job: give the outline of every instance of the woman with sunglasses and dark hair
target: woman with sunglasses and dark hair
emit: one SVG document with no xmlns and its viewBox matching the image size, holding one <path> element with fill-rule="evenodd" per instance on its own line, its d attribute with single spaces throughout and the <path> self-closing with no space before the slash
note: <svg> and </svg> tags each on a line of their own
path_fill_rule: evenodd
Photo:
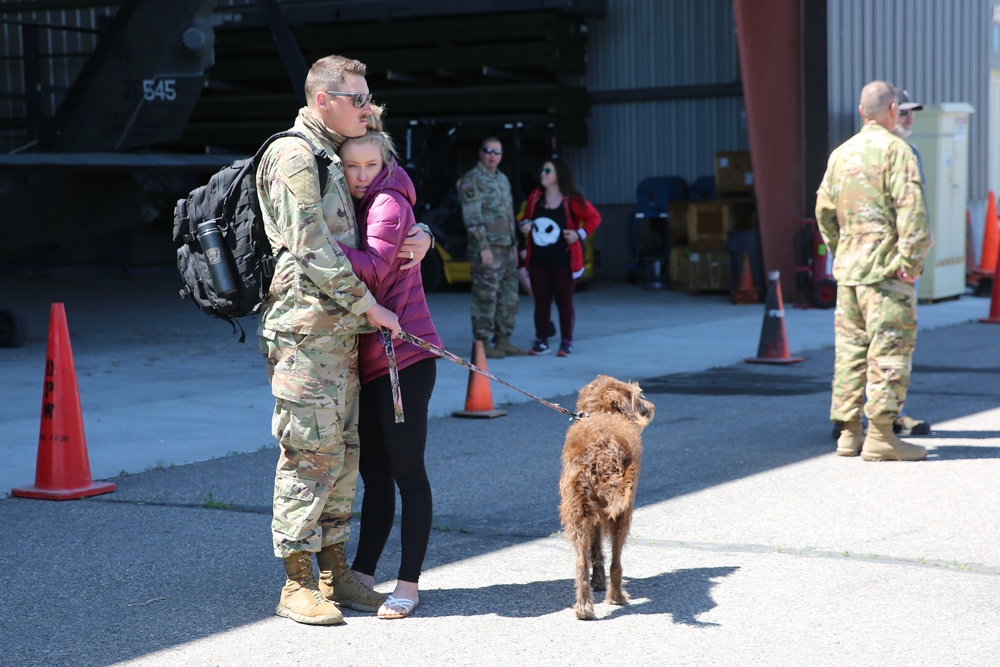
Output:
<svg viewBox="0 0 1000 667">
<path fill-rule="evenodd" d="M 548 340 L 552 301 L 555 300 L 559 316 L 561 340 L 557 356 L 571 355 L 575 317 L 573 298 L 575 282 L 584 272 L 584 252 L 583 241 L 594 233 L 602 218 L 593 205 L 580 194 L 568 165 L 559 158 L 552 158 L 543 164 L 540 174 L 540 186 L 529 195 L 520 229 L 527 237 L 527 254 L 526 261 L 534 299 L 535 341 L 528 354 L 543 355 L 550 351 Z"/>
</svg>

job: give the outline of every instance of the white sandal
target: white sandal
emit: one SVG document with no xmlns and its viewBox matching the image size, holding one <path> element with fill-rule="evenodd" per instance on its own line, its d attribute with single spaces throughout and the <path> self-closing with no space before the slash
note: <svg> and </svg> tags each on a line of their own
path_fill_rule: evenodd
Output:
<svg viewBox="0 0 1000 667">
<path fill-rule="evenodd" d="M 404 618 L 412 614 L 416 604 L 413 600 L 406 598 L 397 598 L 390 594 L 378 611 L 377 616 L 380 619 L 390 620 Z M 402 612 L 395 611 L 393 608 L 402 608 Z M 387 610 L 384 614 L 383 609 Z"/>
</svg>

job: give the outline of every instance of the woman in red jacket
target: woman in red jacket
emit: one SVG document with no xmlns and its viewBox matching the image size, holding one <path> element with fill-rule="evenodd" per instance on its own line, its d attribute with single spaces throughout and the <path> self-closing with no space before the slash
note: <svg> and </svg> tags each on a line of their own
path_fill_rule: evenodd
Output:
<svg viewBox="0 0 1000 667">
<path fill-rule="evenodd" d="M 583 241 L 595 231 L 601 221 L 600 213 L 577 190 L 573 176 L 567 164 L 558 157 L 544 163 L 540 175 L 541 186 L 529 195 L 520 229 L 528 239 L 526 261 L 534 299 L 535 341 L 528 354 L 540 355 L 549 353 L 548 336 L 550 329 L 551 303 L 555 300 L 559 315 L 561 340 L 558 355 L 563 357 L 571 354 L 575 319 L 573 300 L 575 282 L 584 272 L 584 256 Z"/>
<path fill-rule="evenodd" d="M 396 423 L 386 354 L 375 333 L 359 337 L 359 370 L 361 385 L 359 424 L 361 451 L 359 469 L 364 485 L 359 542 L 352 569 L 365 585 L 373 586 L 376 567 L 390 533 L 395 513 L 395 487 L 399 488 L 402 508 L 401 533 L 401 562 L 394 591 L 378 611 L 379 619 L 406 618 L 418 604 L 418 582 L 431 531 L 432 495 L 424 464 L 428 405 L 436 378 L 436 355 L 410 343 L 393 340 L 406 423 Z M 341 245 L 356 275 L 364 281 L 380 304 L 397 314 L 402 330 L 440 347 L 441 342 L 430 316 L 419 268 L 404 270 L 399 250 L 416 221 L 412 207 L 416 200 L 414 184 L 396 161 L 392 140 L 382 130 L 378 112 L 371 122 L 380 129 L 370 129 L 363 137 L 347 139 L 339 151 L 351 195 L 355 200 L 361 242 L 358 250 Z"/>
</svg>

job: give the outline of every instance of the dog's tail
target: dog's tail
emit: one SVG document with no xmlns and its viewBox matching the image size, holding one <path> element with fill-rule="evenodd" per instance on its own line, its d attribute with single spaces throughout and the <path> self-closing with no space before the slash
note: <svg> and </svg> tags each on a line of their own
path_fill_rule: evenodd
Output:
<svg viewBox="0 0 1000 667">
<path fill-rule="evenodd" d="M 639 471 L 639 460 L 635 459 L 626 448 L 614 443 L 615 446 L 607 446 L 594 450 L 594 456 L 587 467 L 591 470 L 592 491 L 604 508 L 608 518 L 615 519 L 628 512 L 632 506 L 635 494 Z"/>
<path fill-rule="evenodd" d="M 619 483 L 609 486 L 605 499 L 607 503 L 607 513 L 610 519 L 615 519 L 628 511 L 632 506 L 634 499 L 638 474 L 637 466 L 634 461 L 627 461 Z"/>
</svg>

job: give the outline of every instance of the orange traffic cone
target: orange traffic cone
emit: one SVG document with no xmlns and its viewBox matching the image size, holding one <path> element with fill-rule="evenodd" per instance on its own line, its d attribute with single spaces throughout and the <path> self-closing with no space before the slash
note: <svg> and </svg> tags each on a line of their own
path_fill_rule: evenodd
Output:
<svg viewBox="0 0 1000 667">
<path fill-rule="evenodd" d="M 966 286 L 975 288 L 979 278 L 976 274 L 975 251 L 972 229 L 971 212 L 967 209 L 966 217 Z"/>
<path fill-rule="evenodd" d="M 35 482 L 33 486 L 12 488 L 12 496 L 58 500 L 74 499 L 115 491 L 115 483 L 94 483 L 91 477 L 75 370 L 63 303 L 52 303 L 50 311 L 50 325 L 48 342 Z"/>
<path fill-rule="evenodd" d="M 507 415 L 506 411 L 494 409 L 490 383 L 488 378 L 470 369 L 467 391 L 467 396 L 464 410 L 451 413 L 455 417 L 484 418 L 491 418 Z M 473 345 L 471 363 L 484 371 L 488 371 L 483 343 L 482 341 L 476 340 Z"/>
<path fill-rule="evenodd" d="M 1000 230 L 998 230 L 998 222 L 997 205 L 994 193 L 990 191 L 988 197 L 983 243 L 980 265 L 978 271 L 984 275 L 993 275 L 997 264 L 998 254 L 1000 254 Z"/>
<path fill-rule="evenodd" d="M 781 364 L 799 362 L 803 361 L 804 357 L 790 357 L 785 331 L 783 303 L 779 280 L 780 274 L 777 270 L 768 274 L 768 291 L 762 328 L 757 357 L 745 359 L 749 363 Z"/>
<path fill-rule="evenodd" d="M 980 319 L 980 323 L 996 323 L 1000 324 L 1000 258 L 999 256 L 994 271 L 992 283 L 990 312 L 987 318 Z"/>
<path fill-rule="evenodd" d="M 734 304 L 741 305 L 759 303 L 759 298 L 760 294 L 758 289 L 754 284 L 750 259 L 749 254 L 745 252 L 741 256 L 741 272 L 739 286 L 733 289 L 731 293 L 731 300 Z"/>
</svg>

